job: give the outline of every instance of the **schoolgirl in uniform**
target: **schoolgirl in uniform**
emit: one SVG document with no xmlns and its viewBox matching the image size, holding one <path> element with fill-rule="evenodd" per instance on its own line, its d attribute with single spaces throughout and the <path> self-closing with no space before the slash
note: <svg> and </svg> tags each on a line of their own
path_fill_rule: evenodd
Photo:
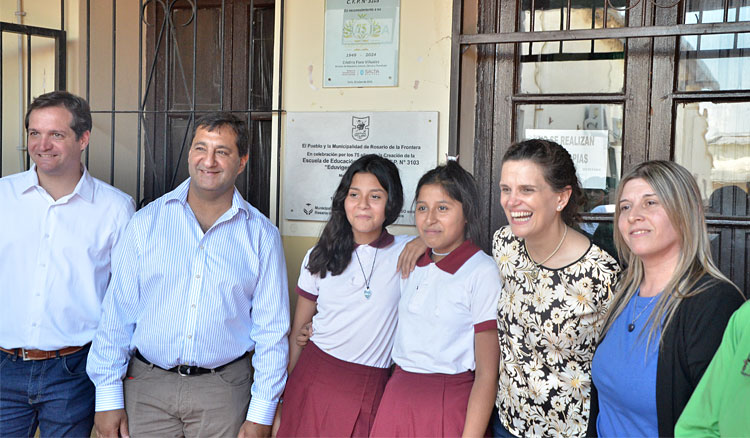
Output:
<svg viewBox="0 0 750 438">
<path fill-rule="evenodd" d="M 299 294 L 291 334 L 293 339 L 311 320 L 313 334 L 304 350 L 294 342 L 290 342 L 289 378 L 286 387 L 278 437 L 293 436 L 368 436 L 388 378 L 400 291 L 397 260 L 410 236 L 391 236 L 385 228 L 398 218 L 403 204 L 402 186 L 397 167 L 388 159 L 375 155 L 366 155 L 351 163 L 333 196 L 331 215 L 318 242 L 305 256 L 296 290 Z"/>
<path fill-rule="evenodd" d="M 477 246 L 480 242 L 479 216 L 476 207 L 480 203 L 474 178 L 453 160 L 424 174 L 417 186 L 415 221 L 421 238 L 428 247 L 408 279 L 402 281 L 399 320 L 393 352 L 393 359 L 397 366 L 387 385 L 370 436 L 484 436 L 496 395 L 499 353 L 495 312 L 501 288 L 501 282 L 496 263 Z"/>
</svg>

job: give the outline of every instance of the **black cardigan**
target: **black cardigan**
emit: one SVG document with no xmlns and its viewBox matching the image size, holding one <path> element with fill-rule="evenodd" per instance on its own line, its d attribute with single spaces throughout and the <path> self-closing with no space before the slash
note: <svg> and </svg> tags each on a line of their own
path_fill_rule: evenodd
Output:
<svg viewBox="0 0 750 438">
<path fill-rule="evenodd" d="M 656 396 L 658 427 L 659 437 L 674 437 L 674 427 L 680 415 L 722 340 L 724 330 L 732 313 L 743 304 L 744 299 L 732 285 L 726 282 L 714 281 L 710 287 L 696 296 L 684 300 L 679 306 L 667 330 L 662 333 L 662 342 L 657 361 Z M 586 436 L 597 437 L 596 421 L 599 410 L 597 391 L 592 382 L 590 418 Z M 699 281 L 698 286 L 713 278 L 706 275 Z"/>
</svg>

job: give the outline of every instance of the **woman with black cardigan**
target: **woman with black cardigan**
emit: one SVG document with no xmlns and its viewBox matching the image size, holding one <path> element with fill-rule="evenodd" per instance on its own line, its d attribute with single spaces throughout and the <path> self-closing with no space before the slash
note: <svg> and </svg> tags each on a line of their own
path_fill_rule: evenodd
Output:
<svg viewBox="0 0 750 438">
<path fill-rule="evenodd" d="M 718 269 L 712 261 L 700 192 L 691 174 L 679 164 L 666 161 L 649 161 L 641 164 L 624 177 L 618 187 L 614 239 L 625 268 L 616 289 L 616 295 L 604 322 L 602 336 L 592 363 L 593 394 L 588 432 L 590 436 L 673 436 L 675 424 L 721 341 L 723 331 L 731 315 L 744 301 L 742 294 Z"/>
</svg>

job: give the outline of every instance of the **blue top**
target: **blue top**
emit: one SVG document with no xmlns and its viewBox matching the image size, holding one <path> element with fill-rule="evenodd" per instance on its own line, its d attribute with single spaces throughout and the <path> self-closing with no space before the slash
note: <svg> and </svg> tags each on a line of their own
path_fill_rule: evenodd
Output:
<svg viewBox="0 0 750 438">
<path fill-rule="evenodd" d="M 648 298 L 635 295 L 630 301 L 624 310 L 613 323 L 595 353 L 592 364 L 592 380 L 598 391 L 599 407 L 600 411 L 597 420 L 597 432 L 600 437 L 615 436 L 627 436 L 654 437 L 658 436 L 658 427 L 656 401 L 656 380 L 658 349 L 661 331 L 657 331 L 646 352 L 649 328 L 647 321 L 659 296 Z M 628 331 L 628 327 L 632 322 L 635 327 L 633 331 Z"/>
<path fill-rule="evenodd" d="M 103 315 L 88 358 L 87 371 L 96 388 L 96 411 L 123 408 L 122 378 L 126 371 L 131 352 L 136 348 L 151 362 L 165 370 L 182 364 L 214 368 L 230 362 L 249 351 L 255 351 L 252 360 L 254 379 L 247 420 L 271 425 L 285 381 L 288 352 L 289 311 L 286 267 L 279 232 L 272 223 L 234 191 L 231 207 L 204 234 L 187 200 L 190 178 L 173 191 L 156 200 L 134 215 L 112 257 L 112 276 L 103 304 Z"/>
</svg>

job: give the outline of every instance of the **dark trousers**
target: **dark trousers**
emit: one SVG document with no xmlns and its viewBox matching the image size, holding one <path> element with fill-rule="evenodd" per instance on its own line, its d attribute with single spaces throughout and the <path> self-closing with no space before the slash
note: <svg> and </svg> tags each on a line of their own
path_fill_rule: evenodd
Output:
<svg viewBox="0 0 750 438">
<path fill-rule="evenodd" d="M 518 438 L 511 433 L 503 426 L 502 422 L 499 417 L 498 411 L 496 407 L 494 407 L 492 413 L 490 421 L 490 428 L 492 432 L 492 436 L 496 438 Z"/>
</svg>

